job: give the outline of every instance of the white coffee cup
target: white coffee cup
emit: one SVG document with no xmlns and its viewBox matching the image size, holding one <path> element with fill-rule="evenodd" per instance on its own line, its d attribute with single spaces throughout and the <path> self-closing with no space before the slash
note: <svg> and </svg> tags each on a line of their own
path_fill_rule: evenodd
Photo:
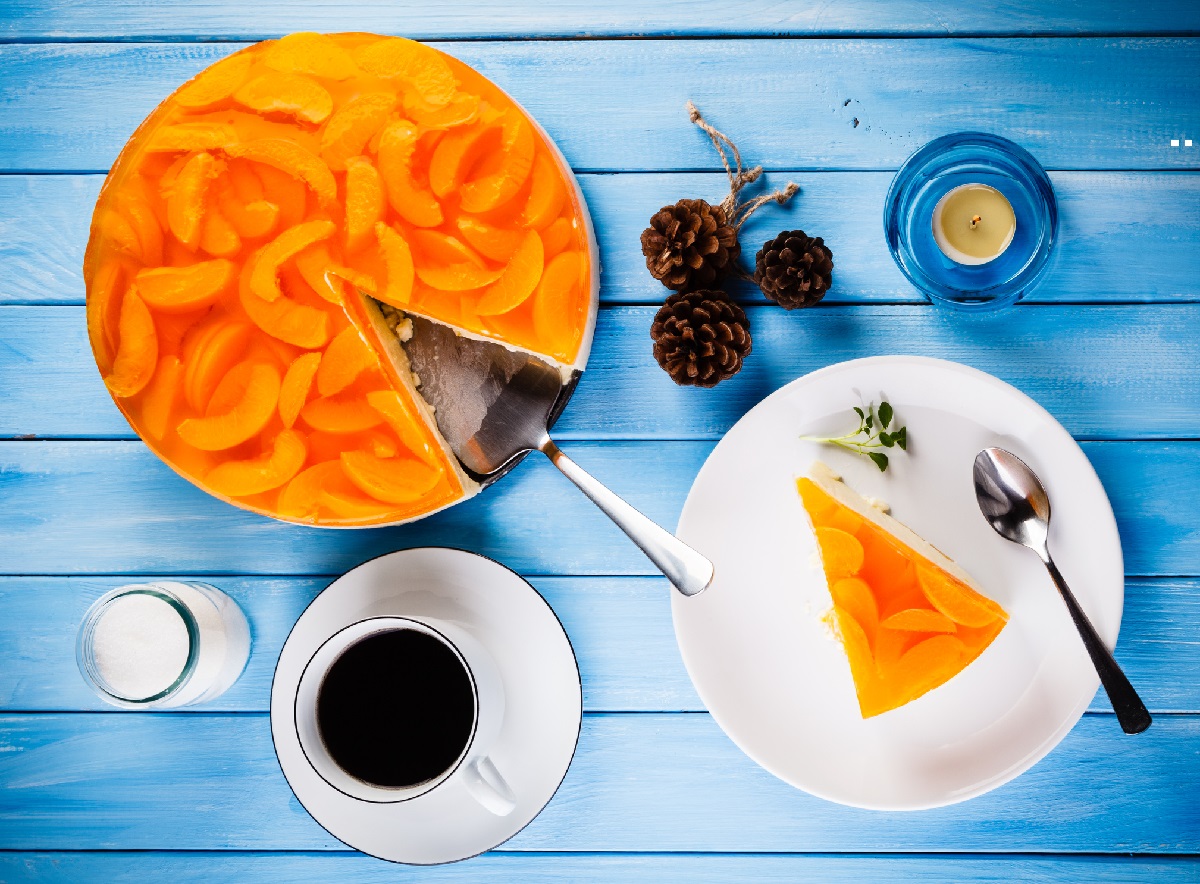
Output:
<svg viewBox="0 0 1200 884">
<path fill-rule="evenodd" d="M 466 631 L 452 623 L 429 617 L 389 617 L 367 618 L 342 629 L 323 643 L 306 665 L 299 682 L 295 702 L 295 726 L 301 747 L 310 765 L 330 785 L 349 796 L 366 802 L 393 803 L 412 799 L 458 780 L 482 807 L 499 816 L 505 816 L 516 808 L 516 799 L 510 787 L 488 755 L 502 724 L 504 713 L 504 690 L 495 665 L 485 648 Z M 440 774 L 417 785 L 393 788 L 368 783 L 349 774 L 331 756 L 321 736 L 317 712 L 319 693 L 325 677 L 337 660 L 352 646 L 371 636 L 397 630 L 414 630 L 436 639 L 454 653 L 464 667 L 470 679 L 474 705 L 474 720 L 470 736 L 456 760 Z"/>
</svg>

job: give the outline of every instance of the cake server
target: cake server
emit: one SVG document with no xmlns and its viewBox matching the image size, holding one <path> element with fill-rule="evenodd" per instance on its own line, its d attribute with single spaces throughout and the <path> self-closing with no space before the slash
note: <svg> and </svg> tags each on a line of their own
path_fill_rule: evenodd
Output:
<svg viewBox="0 0 1200 884">
<path fill-rule="evenodd" d="M 1035 472 L 1015 455 L 1001 448 L 986 448 L 977 455 L 973 471 L 975 490 L 981 512 L 995 531 L 1007 540 L 1032 549 L 1041 559 L 1063 599 L 1108 695 L 1123 730 L 1130 734 L 1139 733 L 1151 726 L 1151 715 L 1076 599 L 1051 557 L 1047 546 L 1051 503 Z"/>
<path fill-rule="evenodd" d="M 531 355 L 515 352 L 502 346 L 457 335 L 449 328 L 412 316 L 414 335 L 403 345 L 415 374 L 422 379 L 421 394 L 434 408 L 439 429 L 464 467 L 484 484 L 490 484 L 511 469 L 528 451 L 539 450 L 628 536 L 683 595 L 693 596 L 710 586 L 714 572 L 713 563 L 617 496 L 563 453 L 552 440 L 548 432 L 581 374 L 577 370 L 564 377 L 562 370 Z"/>
</svg>

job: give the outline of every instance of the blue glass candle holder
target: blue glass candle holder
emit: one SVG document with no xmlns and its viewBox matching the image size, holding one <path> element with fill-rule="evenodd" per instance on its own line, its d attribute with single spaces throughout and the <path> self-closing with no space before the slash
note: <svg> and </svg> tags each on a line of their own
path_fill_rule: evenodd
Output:
<svg viewBox="0 0 1200 884">
<path fill-rule="evenodd" d="M 1017 302 L 1037 285 L 1047 268 L 1056 237 L 1057 211 L 1053 189 L 1046 173 L 1032 155 L 1008 139 L 984 133 L 966 132 L 943 136 L 922 147 L 905 161 L 892 183 L 885 204 L 884 227 L 891 254 L 905 276 L 934 303 L 962 310 L 996 309 Z M 1013 207 L 1017 225 L 1009 246 L 993 260 L 977 265 L 959 264 L 945 255 L 934 240 L 933 215 L 938 202 L 952 189 L 967 184 L 983 184 L 999 190 Z"/>
</svg>

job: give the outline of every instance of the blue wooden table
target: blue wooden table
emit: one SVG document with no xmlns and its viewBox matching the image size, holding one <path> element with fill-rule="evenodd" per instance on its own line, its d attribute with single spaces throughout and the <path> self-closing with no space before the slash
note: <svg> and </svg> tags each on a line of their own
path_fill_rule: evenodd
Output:
<svg viewBox="0 0 1200 884">
<path fill-rule="evenodd" d="M 698 0 L 471 0 L 455 5 L 412 0 L 203 2 L 0 0 L 0 852 L 0 881 L 663 880 L 876 880 L 1200 881 L 1200 838 L 1200 247 L 1200 5 L 1192 0 L 985 0 L 965 5 L 906 0 L 735 3 Z M 879 814 L 834 806 L 787 787 L 742 755 L 706 714 L 683 669 L 673 640 L 666 584 L 628 542 L 540 458 L 471 502 L 412 526 L 350 533 L 309 531 L 249 515 L 203 495 L 150 455 L 110 403 L 87 350 L 80 265 L 92 206 L 108 166 L 137 123 L 178 83 L 246 41 L 306 30 L 371 30 L 428 39 L 489 75 L 538 117 L 576 169 L 595 218 L 604 267 L 601 311 L 589 370 L 559 427 L 577 459 L 654 518 L 673 526 L 694 474 L 723 431 L 766 394 L 807 371 L 851 357 L 908 352 L 956 359 L 1003 377 L 1043 404 L 1080 440 L 1114 502 L 1129 576 L 1119 656 L 1156 716 L 1145 736 L 1123 737 L 1102 695 L 1058 749 L 1023 777 L 975 801 L 929 813 Z M 577 757 L 554 801 L 529 828 L 491 854 L 430 872 L 393 866 L 350 851 L 313 823 L 289 791 L 272 753 L 267 712 L 274 659 L 299 612 L 335 575 L 384 550 L 447 543 L 491 555 L 528 575 L 562 618 L 580 659 L 586 712 Z M 835 287 L 819 308 L 787 314 L 745 287 L 755 350 L 741 375 L 711 391 L 677 389 L 651 359 L 647 327 L 664 290 L 647 276 L 636 241 L 652 211 L 685 195 L 719 199 L 725 185 L 707 141 L 682 111 L 688 97 L 768 170 L 767 187 L 795 179 L 803 190 L 786 210 L 768 206 L 745 229 L 747 249 L 791 225 L 825 237 L 836 257 Z M 996 132 L 1024 145 L 1050 170 L 1061 208 L 1061 245 L 1050 277 L 1028 302 L 988 319 L 951 315 L 924 304 L 891 263 L 881 232 L 882 200 L 893 172 L 910 152 L 935 136 L 966 128 Z M 153 575 L 201 575 L 238 599 L 252 622 L 254 653 L 231 692 L 206 706 L 158 715 L 111 712 L 87 692 L 74 666 L 73 643 L 82 612 L 109 587 Z"/>
</svg>

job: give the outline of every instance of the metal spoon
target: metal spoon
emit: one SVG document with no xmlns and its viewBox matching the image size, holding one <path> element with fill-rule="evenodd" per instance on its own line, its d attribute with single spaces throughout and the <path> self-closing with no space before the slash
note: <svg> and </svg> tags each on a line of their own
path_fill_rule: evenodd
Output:
<svg viewBox="0 0 1200 884">
<path fill-rule="evenodd" d="M 980 510 L 996 532 L 1006 539 L 1032 549 L 1042 560 L 1061 595 L 1098 673 L 1123 730 L 1129 734 L 1141 733 L 1150 726 L 1152 719 L 1144 704 L 1087 617 L 1051 558 L 1047 545 L 1050 509 L 1048 496 L 1035 473 L 1012 453 L 1000 448 L 986 448 L 976 456 L 973 471 L 975 490 Z"/>
<path fill-rule="evenodd" d="M 453 332 L 413 316 L 416 332 L 405 348 L 413 368 L 426 380 L 420 391 L 435 407 L 438 426 L 464 467 L 485 483 L 498 479 L 527 451 L 540 450 L 646 554 L 684 596 L 696 595 L 711 584 L 715 568 L 709 560 L 632 507 L 571 460 L 553 442 L 548 431 L 563 401 L 564 379 L 558 368 L 529 355 L 513 352 L 495 344 L 455 336 Z"/>
</svg>

